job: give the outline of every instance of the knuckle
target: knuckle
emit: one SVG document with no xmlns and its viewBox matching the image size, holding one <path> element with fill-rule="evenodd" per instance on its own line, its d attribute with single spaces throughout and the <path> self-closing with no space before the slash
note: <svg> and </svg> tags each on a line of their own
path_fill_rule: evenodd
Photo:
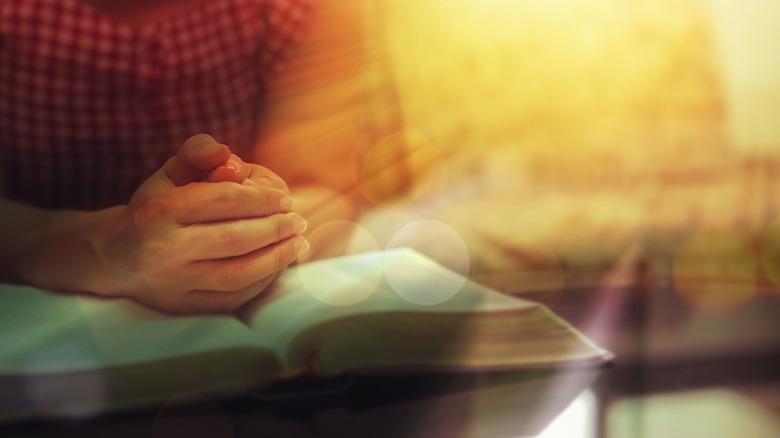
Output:
<svg viewBox="0 0 780 438">
<path fill-rule="evenodd" d="M 220 186 L 216 186 L 215 193 L 201 197 L 203 201 L 207 200 L 210 202 L 214 203 L 221 207 L 228 203 L 231 195 L 231 190 L 229 186 L 220 183 L 216 183 L 221 185 Z"/>
<path fill-rule="evenodd" d="M 271 211 L 274 207 L 272 203 L 272 195 L 270 191 L 262 189 L 258 190 L 260 199 L 259 200 L 263 210 L 267 212 Z"/>
<path fill-rule="evenodd" d="M 253 178 L 259 185 L 284 191 L 289 193 L 288 187 L 284 180 L 275 173 L 268 169 L 259 165 L 259 170 L 254 178 Z"/>
<path fill-rule="evenodd" d="M 236 207 L 247 200 L 245 195 L 247 194 L 246 188 L 239 184 L 231 183 L 223 183 L 220 188 L 220 193 L 216 196 L 216 200 L 221 207 L 231 209 Z"/>
<path fill-rule="evenodd" d="M 276 180 L 269 174 L 261 174 L 256 177 L 255 180 L 258 184 L 265 187 L 276 188 Z"/>
<path fill-rule="evenodd" d="M 222 291 L 236 291 L 245 288 L 250 282 L 244 270 L 232 267 L 225 270 L 222 275 Z"/>
<path fill-rule="evenodd" d="M 286 261 L 284 247 L 286 245 L 282 245 L 274 249 L 273 253 L 274 257 L 274 269 L 277 270 L 281 268 L 286 265 Z"/>
<path fill-rule="evenodd" d="M 228 193 L 221 191 L 220 193 L 214 196 L 214 198 L 209 200 L 209 202 L 215 210 L 220 211 L 229 211 L 232 204 L 231 199 Z"/>
<path fill-rule="evenodd" d="M 241 224 L 233 224 L 231 227 L 223 231 L 219 236 L 220 240 L 220 245 L 224 246 L 228 251 L 234 251 L 239 250 L 241 246 L 244 239 L 242 238 L 243 234 L 241 230 Z"/>
<path fill-rule="evenodd" d="M 288 235 L 292 227 L 291 220 L 289 216 L 285 215 L 275 215 L 271 217 L 273 218 L 276 236 L 276 241 L 280 240 Z"/>
<path fill-rule="evenodd" d="M 275 270 L 280 270 L 287 266 L 295 257 L 295 251 L 293 245 L 289 242 L 284 243 L 286 244 L 279 245 L 275 248 L 273 252 L 274 256 Z"/>
</svg>

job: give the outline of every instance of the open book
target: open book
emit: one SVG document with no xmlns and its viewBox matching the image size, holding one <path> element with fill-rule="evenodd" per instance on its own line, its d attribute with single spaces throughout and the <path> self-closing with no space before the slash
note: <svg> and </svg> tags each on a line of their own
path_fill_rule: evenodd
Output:
<svg viewBox="0 0 780 438">
<path fill-rule="evenodd" d="M 513 370 L 540 370 L 559 367 L 601 364 L 610 356 L 541 305 L 506 296 L 463 278 L 413 250 L 401 249 L 343 257 L 303 264 L 289 270 L 274 289 L 234 315 L 172 317 L 155 312 L 126 299 L 108 299 L 47 293 L 33 288 L 3 285 L 0 294 L 0 409 L 6 416 L 31 412 L 37 415 L 88 414 L 115 409 L 153 405 L 181 393 L 230 394 L 250 388 L 261 389 L 301 376 L 386 375 L 418 375 L 426 373 Z"/>
</svg>

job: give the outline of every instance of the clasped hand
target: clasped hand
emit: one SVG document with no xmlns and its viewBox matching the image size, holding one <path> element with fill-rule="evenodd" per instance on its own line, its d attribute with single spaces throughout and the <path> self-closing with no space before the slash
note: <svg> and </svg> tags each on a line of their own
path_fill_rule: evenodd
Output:
<svg viewBox="0 0 780 438">
<path fill-rule="evenodd" d="M 112 279 L 109 294 L 130 296 L 145 304 L 170 313 L 226 312 L 232 310 L 261 293 L 280 272 L 300 254 L 308 250 L 309 244 L 299 234 L 305 230 L 307 222 L 293 211 L 293 202 L 286 185 L 277 175 L 262 166 L 244 163 L 225 146 L 217 143 L 209 136 L 201 134 L 188 139 L 179 152 L 138 188 L 129 202 L 110 223 L 95 249 Z"/>
</svg>

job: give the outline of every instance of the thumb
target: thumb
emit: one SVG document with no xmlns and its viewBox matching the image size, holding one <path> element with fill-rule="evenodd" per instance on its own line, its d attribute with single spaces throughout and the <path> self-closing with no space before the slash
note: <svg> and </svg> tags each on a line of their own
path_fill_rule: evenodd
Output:
<svg viewBox="0 0 780 438">
<path fill-rule="evenodd" d="M 227 162 L 207 172 L 205 179 L 210 182 L 217 182 L 228 181 L 238 183 L 242 183 L 247 176 L 248 172 L 246 165 L 241 158 L 234 154 L 231 154 Z"/>
<path fill-rule="evenodd" d="M 162 169 L 166 177 L 176 186 L 182 186 L 193 182 L 202 181 L 207 171 L 227 163 L 231 156 L 228 146 L 217 143 L 211 136 L 204 134 L 198 134 L 191 137 L 183 144 L 178 153 L 164 164 Z"/>
</svg>

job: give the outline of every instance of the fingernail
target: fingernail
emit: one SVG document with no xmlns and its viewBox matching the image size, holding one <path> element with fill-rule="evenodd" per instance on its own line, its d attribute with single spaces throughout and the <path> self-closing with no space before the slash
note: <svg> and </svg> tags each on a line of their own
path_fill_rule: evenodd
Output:
<svg viewBox="0 0 780 438">
<path fill-rule="evenodd" d="M 308 241 L 301 237 L 298 237 L 294 243 L 294 248 L 296 252 L 297 255 L 301 255 L 305 253 L 310 249 L 310 245 Z"/>
<path fill-rule="evenodd" d="M 280 201 L 279 205 L 281 210 L 284 211 L 290 211 L 292 210 L 294 206 L 294 202 L 292 198 L 288 196 L 284 196 Z"/>
<path fill-rule="evenodd" d="M 293 231 L 295 234 L 299 234 L 305 231 L 308 225 L 307 221 L 303 219 L 300 215 L 293 213 L 289 214 L 292 220 Z"/>
<path fill-rule="evenodd" d="M 234 173 L 238 171 L 237 167 L 232 163 L 228 162 L 227 163 L 220 165 L 213 169 L 213 171 L 223 170 L 227 170 L 228 172 L 232 172 Z"/>
<path fill-rule="evenodd" d="M 212 153 L 223 150 L 224 149 L 228 146 L 218 143 L 212 139 L 211 142 L 203 146 L 203 150 L 207 153 Z"/>
</svg>

